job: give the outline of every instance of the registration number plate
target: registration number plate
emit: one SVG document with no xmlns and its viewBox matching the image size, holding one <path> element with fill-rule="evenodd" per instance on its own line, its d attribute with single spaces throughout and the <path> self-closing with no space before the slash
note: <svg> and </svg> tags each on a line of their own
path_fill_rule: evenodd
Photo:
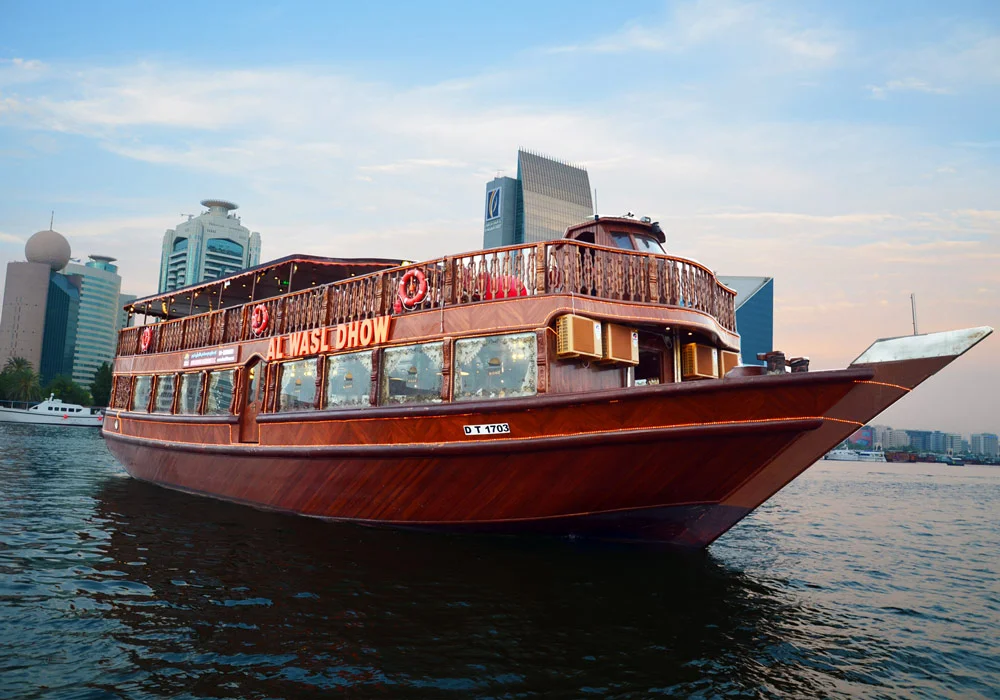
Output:
<svg viewBox="0 0 1000 700">
<path fill-rule="evenodd" d="M 476 436 L 500 434 L 510 434 L 509 423 L 494 423 L 492 424 L 470 425 L 464 425 L 464 432 L 466 436 Z"/>
</svg>

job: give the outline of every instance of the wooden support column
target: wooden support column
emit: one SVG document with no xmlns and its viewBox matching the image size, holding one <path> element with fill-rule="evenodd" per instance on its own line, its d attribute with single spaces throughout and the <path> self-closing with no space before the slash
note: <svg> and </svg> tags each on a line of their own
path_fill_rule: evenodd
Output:
<svg viewBox="0 0 1000 700">
<path fill-rule="evenodd" d="M 535 290 L 536 294 L 542 294 L 546 293 L 547 277 L 546 242 L 540 242 L 535 245 Z"/>
</svg>

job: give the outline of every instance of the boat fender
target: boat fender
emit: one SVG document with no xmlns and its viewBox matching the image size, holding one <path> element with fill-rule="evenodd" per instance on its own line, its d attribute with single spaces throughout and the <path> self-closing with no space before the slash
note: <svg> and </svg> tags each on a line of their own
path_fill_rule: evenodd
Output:
<svg viewBox="0 0 1000 700">
<path fill-rule="evenodd" d="M 407 271 L 401 278 L 398 289 L 398 297 L 403 307 L 411 309 L 422 301 L 426 296 L 428 289 L 428 285 L 423 271 L 418 268 L 414 268 Z M 417 281 L 417 290 L 411 297 L 409 294 L 409 288 L 415 278 Z"/>
<path fill-rule="evenodd" d="M 140 337 L 140 348 L 142 352 L 146 352 L 149 348 L 151 344 L 152 338 L 152 332 L 151 328 L 147 326 L 142 331 Z"/>
<path fill-rule="evenodd" d="M 255 336 L 259 336 L 267 330 L 269 323 L 269 315 L 266 307 L 262 304 L 258 304 L 252 311 L 251 320 L 251 331 Z"/>
</svg>

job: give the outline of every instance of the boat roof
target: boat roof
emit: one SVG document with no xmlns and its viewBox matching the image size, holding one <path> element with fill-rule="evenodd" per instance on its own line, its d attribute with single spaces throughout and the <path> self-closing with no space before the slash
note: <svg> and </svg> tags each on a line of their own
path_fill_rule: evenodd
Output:
<svg viewBox="0 0 1000 700">
<path fill-rule="evenodd" d="M 570 239 L 577 239 L 584 233 L 600 230 L 605 230 L 610 233 L 612 228 L 615 232 L 623 231 L 638 235 L 644 235 L 653 238 L 662 244 L 666 244 L 666 237 L 658 222 L 652 221 L 648 216 L 637 219 L 630 216 L 610 217 L 595 215 L 594 217 L 568 227 L 565 232 L 563 238 Z"/>
<path fill-rule="evenodd" d="M 127 311 L 167 319 L 190 316 L 253 301 L 287 294 L 291 292 L 399 266 L 407 261 L 396 259 L 370 258 L 333 258 L 302 254 L 293 254 L 245 269 L 228 276 L 133 300 L 123 308 Z"/>
</svg>

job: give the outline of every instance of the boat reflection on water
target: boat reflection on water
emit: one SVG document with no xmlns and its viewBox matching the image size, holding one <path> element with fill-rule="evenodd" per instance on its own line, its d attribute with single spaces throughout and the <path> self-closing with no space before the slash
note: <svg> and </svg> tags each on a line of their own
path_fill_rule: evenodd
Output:
<svg viewBox="0 0 1000 700">
<path fill-rule="evenodd" d="M 830 670 L 811 670 L 796 639 L 808 639 L 811 617 L 782 591 L 726 566 L 707 552 L 685 554 L 603 548 L 557 540 L 437 535 L 365 528 L 274 514 L 177 493 L 131 479 L 110 479 L 97 494 L 98 516 L 109 534 L 105 559 L 92 576 L 130 581 L 127 595 L 91 593 L 121 623 L 112 634 L 132 660 L 127 673 L 107 681 L 118 690 L 225 697 L 290 696 L 309 690 L 350 687 L 366 696 L 438 697 L 446 693 L 578 695 L 593 688 L 601 692 L 651 690 L 682 697 L 697 692 L 753 691 L 764 686 L 795 694 L 815 694 L 831 686 Z"/>
</svg>

